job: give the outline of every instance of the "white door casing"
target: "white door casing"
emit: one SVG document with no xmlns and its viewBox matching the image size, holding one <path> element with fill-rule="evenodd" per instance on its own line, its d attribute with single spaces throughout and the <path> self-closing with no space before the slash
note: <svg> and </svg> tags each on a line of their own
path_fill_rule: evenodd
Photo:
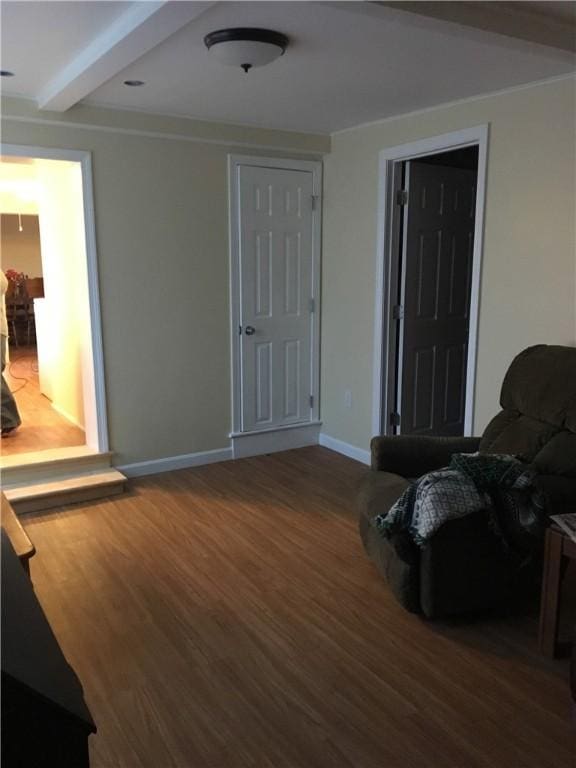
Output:
<svg viewBox="0 0 576 768">
<path fill-rule="evenodd" d="M 375 309 L 372 408 L 372 434 L 393 434 L 394 428 L 390 426 L 387 416 L 392 407 L 391 393 L 392 371 L 388 370 L 387 362 L 391 353 L 395 351 L 391 347 L 394 300 L 390 292 L 394 279 L 394 253 L 398 246 L 398 232 L 394 229 L 399 217 L 394 216 L 395 194 L 399 186 L 398 166 L 400 162 L 467 146 L 478 146 L 478 168 L 469 319 L 469 336 L 466 365 L 466 383 L 464 425 L 464 435 L 473 435 L 474 406 L 480 291 L 488 149 L 489 126 L 485 124 L 385 149 L 379 153 L 379 172 Z"/>
<path fill-rule="evenodd" d="M 83 202 L 85 250 L 83 255 L 86 261 L 85 269 L 87 285 L 89 322 L 89 334 L 82 359 L 82 373 L 86 445 L 99 452 L 108 452 L 109 446 L 101 321 L 94 207 L 91 152 L 83 151 L 13 144 L 1 144 L 1 154 L 10 157 L 36 158 L 50 160 L 61 160 L 80 164 Z"/>
<path fill-rule="evenodd" d="M 232 360 L 233 437 L 284 431 L 318 422 L 318 366 L 319 206 L 317 202 L 320 182 L 320 163 L 264 158 L 230 157 L 231 324 Z M 270 449 L 270 434 L 265 445 Z"/>
</svg>

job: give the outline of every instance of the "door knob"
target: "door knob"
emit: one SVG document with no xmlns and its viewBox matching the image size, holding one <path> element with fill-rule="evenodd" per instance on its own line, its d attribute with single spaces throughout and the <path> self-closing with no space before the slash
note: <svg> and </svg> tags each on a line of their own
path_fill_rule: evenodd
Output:
<svg viewBox="0 0 576 768">
<path fill-rule="evenodd" d="M 253 335 L 255 333 L 255 329 L 253 326 L 247 325 L 245 328 L 245 334 L 249 336 Z"/>
</svg>

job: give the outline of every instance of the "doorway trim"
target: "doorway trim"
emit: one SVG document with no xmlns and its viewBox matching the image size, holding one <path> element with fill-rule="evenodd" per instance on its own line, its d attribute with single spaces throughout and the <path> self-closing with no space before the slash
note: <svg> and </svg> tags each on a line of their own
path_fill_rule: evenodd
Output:
<svg viewBox="0 0 576 768">
<path fill-rule="evenodd" d="M 231 401 L 231 417 L 232 427 L 230 437 L 235 458 L 244 456 L 276 451 L 318 443 L 320 426 L 319 416 L 320 366 L 320 276 L 322 189 L 322 162 L 279 157 L 269 157 L 228 154 L 228 165 L 230 292 Z M 312 298 L 314 302 L 314 310 L 311 315 L 312 329 L 311 347 L 312 353 L 311 378 L 311 389 L 313 404 L 309 421 L 250 432 L 241 432 L 241 409 L 242 405 L 241 388 L 241 361 L 239 329 L 241 314 L 240 289 L 240 251 L 239 232 L 240 214 L 239 169 L 242 164 L 284 170 L 295 170 L 311 172 L 314 201 L 312 213 Z"/>
<path fill-rule="evenodd" d="M 393 251 L 397 242 L 397 234 L 394 230 L 394 189 L 398 182 L 398 175 L 395 170 L 400 162 L 456 149 L 472 146 L 478 146 L 478 167 L 470 310 L 469 336 L 467 364 L 464 435 L 472 435 L 473 427 L 480 289 L 488 151 L 489 124 L 476 126 L 384 149 L 379 154 L 375 313 L 373 374 L 372 435 L 393 434 L 392 428 L 385 416 L 392 408 L 391 378 L 392 372 L 387 369 L 390 356 L 390 333 L 392 321 L 391 272 L 394 264 Z"/>
<path fill-rule="evenodd" d="M 83 379 L 87 379 L 92 385 L 84 388 L 84 400 L 86 445 L 100 453 L 109 452 L 109 444 L 105 386 L 101 317 L 98 274 L 98 266 L 93 191 L 92 161 L 91 152 L 56 148 L 1 143 L 0 152 L 4 156 L 80 162 L 81 168 L 84 220 L 90 324 L 90 355 L 86 356 L 87 363 L 83 370 Z"/>
</svg>

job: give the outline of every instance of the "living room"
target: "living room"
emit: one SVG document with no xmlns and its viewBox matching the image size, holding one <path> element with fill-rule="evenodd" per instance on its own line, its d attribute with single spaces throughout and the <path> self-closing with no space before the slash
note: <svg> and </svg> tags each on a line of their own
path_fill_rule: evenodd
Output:
<svg viewBox="0 0 576 768">
<path fill-rule="evenodd" d="M 478 171 L 484 178 L 474 353 L 469 369 L 468 435 L 480 435 L 499 408 L 500 386 L 515 356 L 537 343 L 574 347 L 576 340 L 574 54 L 562 40 L 573 21 L 574 3 L 452 3 L 456 6 L 489 6 L 483 20 L 438 17 L 445 4 L 426 3 L 428 15 L 387 3 L 167 3 L 155 18 L 149 4 L 37 4 L 5 2 L 3 6 L 2 68 L 15 74 L 1 79 L 3 158 L 14 152 L 90 152 L 93 180 L 97 297 L 99 310 L 106 441 L 98 446 L 131 481 L 126 495 L 20 518 L 37 551 L 31 563 L 32 582 L 59 642 L 82 682 L 99 733 L 91 737 L 92 765 L 351 765 L 558 766 L 571 764 L 567 663 L 539 656 L 533 618 L 487 618 L 451 625 L 423 622 L 398 606 L 364 554 L 356 529 L 356 487 L 370 460 L 370 438 L 383 432 L 381 347 L 385 334 L 381 248 L 382 152 L 483 128 L 472 141 L 485 144 Z M 313 227 L 321 228 L 320 286 L 315 282 L 318 353 L 309 431 L 285 443 L 298 429 L 278 429 L 267 445 L 247 450 L 233 369 L 237 329 L 230 294 L 230 155 L 322 166 Z M 246 73 L 213 59 L 203 40 L 214 29 L 268 27 L 289 37 L 284 56 Z"/>
</svg>

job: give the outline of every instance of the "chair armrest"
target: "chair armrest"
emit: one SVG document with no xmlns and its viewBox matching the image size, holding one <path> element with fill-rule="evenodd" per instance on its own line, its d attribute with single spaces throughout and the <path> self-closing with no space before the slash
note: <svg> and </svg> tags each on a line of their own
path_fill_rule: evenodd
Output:
<svg viewBox="0 0 576 768">
<path fill-rule="evenodd" d="M 379 436 L 371 439 L 371 466 L 372 470 L 388 471 L 406 477 L 416 478 L 428 472 L 448 465 L 453 453 L 472 453 L 478 450 L 481 438 L 475 437 L 440 437 L 409 435 L 403 436 Z"/>
</svg>

